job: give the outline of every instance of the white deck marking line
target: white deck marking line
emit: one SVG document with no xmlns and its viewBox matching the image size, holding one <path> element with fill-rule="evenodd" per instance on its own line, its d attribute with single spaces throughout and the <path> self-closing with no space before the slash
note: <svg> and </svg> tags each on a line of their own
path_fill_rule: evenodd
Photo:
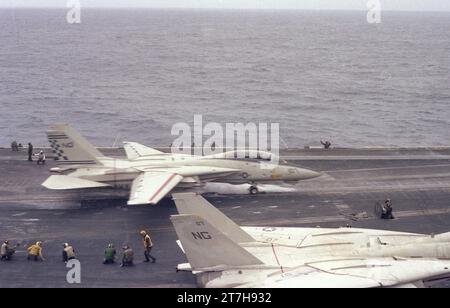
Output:
<svg viewBox="0 0 450 308">
<path fill-rule="evenodd" d="M 450 155 L 396 155 L 398 156 L 392 155 L 358 155 L 336 156 L 308 156 L 282 156 L 281 159 L 288 160 L 349 160 L 450 160 Z"/>
<path fill-rule="evenodd" d="M 413 166 L 391 167 L 371 168 L 349 169 L 337 170 L 322 171 L 327 173 L 340 172 L 345 172 L 364 171 L 369 171 L 386 170 L 390 170 L 409 169 L 428 168 L 433 167 L 450 167 L 450 164 L 437 164 L 433 165 L 429 165 Z"/>
</svg>

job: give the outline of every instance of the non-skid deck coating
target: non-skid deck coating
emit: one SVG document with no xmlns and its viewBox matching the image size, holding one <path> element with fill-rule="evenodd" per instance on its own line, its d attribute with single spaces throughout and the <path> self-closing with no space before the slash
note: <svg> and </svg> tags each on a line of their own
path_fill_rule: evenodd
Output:
<svg viewBox="0 0 450 308">
<path fill-rule="evenodd" d="M 0 262 L 0 287 L 196 287 L 194 275 L 184 272 L 175 273 L 175 264 L 187 262 L 176 244 L 176 236 L 168 217 L 176 212 L 173 202 L 167 199 L 155 206 L 126 206 L 126 193 L 110 189 L 87 192 L 61 192 L 47 190 L 39 185 L 50 175 L 48 169 L 56 164 L 51 161 L 44 167 L 26 161 L 25 152 L 15 153 L 3 148 L 0 152 L 0 240 L 8 239 L 12 242 L 21 242 L 21 247 L 12 262 Z M 438 233 L 450 231 L 450 150 L 444 149 L 373 149 L 291 150 L 283 152 L 282 156 L 291 163 L 323 172 L 323 177 L 297 183 L 297 192 L 286 193 L 261 194 L 256 196 L 242 195 L 210 195 L 206 198 L 237 223 L 250 226 L 335 227 L 350 224 L 355 227 L 374 228 L 423 233 Z M 121 268 L 117 265 L 102 266 L 103 249 L 110 242 L 114 243 L 119 251 L 121 246 L 126 243 L 134 247 L 137 264 L 132 268 Z M 73 245 L 81 262 L 82 285 L 69 285 L 66 281 L 67 270 L 61 260 L 61 248 L 65 241 Z M 155 247 L 153 251 L 158 261 L 154 264 L 142 263 L 143 255 L 142 243 L 138 231 L 143 228 L 151 231 Z M 393 200 L 395 214 L 398 219 L 391 221 L 378 220 L 373 213 L 374 203 L 388 197 Z M 43 241 L 45 262 L 26 262 L 25 247 L 38 240 Z M 122 150 L 106 149 L 108 155 L 122 156 Z"/>
</svg>

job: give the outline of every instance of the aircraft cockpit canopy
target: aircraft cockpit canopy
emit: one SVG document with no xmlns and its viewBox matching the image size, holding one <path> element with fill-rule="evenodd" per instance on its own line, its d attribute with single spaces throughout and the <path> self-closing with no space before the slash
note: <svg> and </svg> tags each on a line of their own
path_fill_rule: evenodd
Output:
<svg viewBox="0 0 450 308">
<path fill-rule="evenodd" d="M 272 153 L 266 151 L 256 150 L 232 150 L 234 151 L 229 151 L 209 156 L 208 157 L 216 158 L 221 159 L 236 159 L 258 161 L 263 161 L 267 162 L 274 161 L 279 161 L 279 156 L 276 155 Z"/>
</svg>

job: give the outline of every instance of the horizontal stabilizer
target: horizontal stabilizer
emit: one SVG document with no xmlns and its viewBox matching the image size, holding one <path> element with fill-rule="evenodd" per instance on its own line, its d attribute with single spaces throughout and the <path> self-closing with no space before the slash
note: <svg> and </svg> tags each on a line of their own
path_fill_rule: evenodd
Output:
<svg viewBox="0 0 450 308">
<path fill-rule="evenodd" d="M 106 187 L 110 187 L 110 185 L 98 182 L 82 179 L 64 175 L 51 175 L 46 181 L 42 183 L 42 187 L 43 186 L 49 189 L 55 190 L 78 189 L 91 188 Z"/>
<path fill-rule="evenodd" d="M 124 148 L 128 159 L 133 160 L 143 156 L 157 155 L 161 154 L 165 154 L 165 153 L 143 145 L 135 142 L 124 142 Z"/>
</svg>

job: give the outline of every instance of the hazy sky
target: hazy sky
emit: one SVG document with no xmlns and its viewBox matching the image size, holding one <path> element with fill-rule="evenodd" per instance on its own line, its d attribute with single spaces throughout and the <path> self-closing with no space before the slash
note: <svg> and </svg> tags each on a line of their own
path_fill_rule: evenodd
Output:
<svg viewBox="0 0 450 308">
<path fill-rule="evenodd" d="M 286 9 L 334 9 L 357 10 L 366 10 L 367 0 L 77 0 L 81 3 L 81 7 L 141 7 L 164 8 L 239 8 Z M 380 0 L 382 9 L 387 10 L 405 10 L 428 11 L 450 11 L 450 0 Z M 0 0 L 0 7 L 66 7 L 67 3 L 74 0 Z"/>
</svg>

